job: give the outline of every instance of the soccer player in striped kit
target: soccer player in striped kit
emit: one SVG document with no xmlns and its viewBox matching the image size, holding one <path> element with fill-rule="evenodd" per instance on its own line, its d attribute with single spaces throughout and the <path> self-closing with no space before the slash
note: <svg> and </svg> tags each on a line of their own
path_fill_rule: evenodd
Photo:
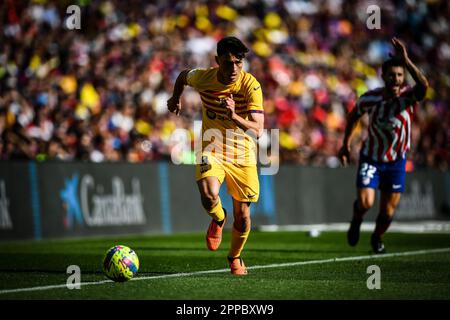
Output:
<svg viewBox="0 0 450 320">
<path fill-rule="evenodd" d="M 353 204 L 353 215 L 347 235 L 347 239 L 350 246 L 354 246 L 359 242 L 360 228 L 364 215 L 375 203 L 375 189 L 379 187 L 381 194 L 379 212 L 376 221 L 376 226 L 371 238 L 371 245 L 374 253 L 384 253 L 385 249 L 382 239 L 383 234 L 387 231 L 392 220 L 401 195 L 404 190 L 406 155 L 410 148 L 411 140 L 411 123 L 419 101 L 424 99 L 428 85 L 428 81 L 422 73 L 409 58 L 404 44 L 395 37 L 391 41 L 396 54 L 382 64 L 382 76 L 385 86 L 365 93 L 358 100 L 354 109 L 349 113 L 342 146 L 337 155 L 344 166 L 348 163 L 350 153 L 351 137 L 359 119 L 367 112 L 369 116 L 368 136 L 361 148 L 356 182 L 357 186 L 357 198 Z M 406 70 L 410 73 L 416 84 L 411 88 L 405 84 L 405 74 Z"/>
</svg>

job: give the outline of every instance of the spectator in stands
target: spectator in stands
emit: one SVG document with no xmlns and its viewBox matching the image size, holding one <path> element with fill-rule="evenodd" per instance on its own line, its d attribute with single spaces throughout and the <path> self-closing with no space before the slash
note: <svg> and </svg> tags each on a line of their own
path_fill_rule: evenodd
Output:
<svg viewBox="0 0 450 320">
<path fill-rule="evenodd" d="M 195 120 L 200 120 L 200 99 L 187 91 L 183 98 L 184 114 L 180 121 L 166 111 L 165 102 L 178 72 L 190 65 L 214 66 L 214 42 L 226 35 L 236 35 L 246 43 L 251 50 L 245 69 L 260 79 L 265 93 L 266 127 L 280 129 L 280 161 L 297 163 L 303 165 L 336 166 L 337 141 L 342 140 L 346 114 L 353 108 L 357 96 L 380 85 L 380 71 L 375 68 L 387 57 L 393 32 L 410 44 L 411 57 L 424 72 L 430 75 L 430 90 L 412 128 L 414 150 L 410 153 L 409 168 L 433 167 L 445 170 L 449 167 L 450 101 L 448 85 L 450 56 L 449 30 L 450 10 L 448 1 L 416 2 L 382 1 L 382 27 L 379 31 L 366 29 L 366 2 L 362 0 L 348 1 L 253 1 L 169 1 L 154 3 L 146 1 L 81 1 L 81 30 L 67 30 L 64 26 L 66 7 L 59 1 L 17 1 L 7 0 L 0 3 L 0 145 L 1 159 L 13 159 L 111 161 L 126 160 L 136 162 L 170 158 L 171 146 L 169 137 L 176 127 L 183 127 L 193 132 Z M 355 133 L 366 132 L 367 120 L 363 119 Z M 353 144 L 359 144 L 366 137 L 356 136 Z M 185 162 L 190 164 L 192 157 L 185 155 Z M 357 159 L 356 152 L 350 156 Z"/>
</svg>

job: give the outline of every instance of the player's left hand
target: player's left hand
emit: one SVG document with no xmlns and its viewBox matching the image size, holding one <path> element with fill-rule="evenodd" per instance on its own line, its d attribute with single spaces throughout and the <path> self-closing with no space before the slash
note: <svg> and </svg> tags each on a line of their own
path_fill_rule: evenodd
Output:
<svg viewBox="0 0 450 320">
<path fill-rule="evenodd" d="M 233 95 L 231 94 L 230 96 L 225 98 L 223 101 L 224 106 L 227 108 L 227 113 L 230 120 L 233 120 L 235 115 L 235 103 L 233 99 Z"/>
<path fill-rule="evenodd" d="M 338 152 L 338 158 L 343 166 L 346 167 L 348 164 L 350 160 L 350 151 L 348 147 L 344 145 L 343 145 L 339 151 Z"/>
<path fill-rule="evenodd" d="M 409 58 L 408 57 L 407 51 L 405 45 L 397 38 L 395 37 L 391 39 L 391 42 L 395 50 L 395 57 L 396 56 L 400 58 L 405 61 Z M 394 56 L 393 54 L 390 54 L 391 57 Z"/>
<path fill-rule="evenodd" d="M 169 111 L 176 114 L 177 116 L 180 114 L 181 108 L 180 98 L 179 98 L 172 96 L 167 102 L 167 106 Z"/>
</svg>

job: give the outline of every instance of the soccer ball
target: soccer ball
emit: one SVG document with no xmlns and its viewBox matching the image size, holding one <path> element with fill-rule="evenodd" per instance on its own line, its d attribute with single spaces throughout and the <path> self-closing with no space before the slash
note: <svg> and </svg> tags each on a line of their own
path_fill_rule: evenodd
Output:
<svg viewBox="0 0 450 320">
<path fill-rule="evenodd" d="M 110 279 L 117 282 L 124 282 L 130 280 L 137 272 L 139 268 L 139 261 L 138 257 L 134 251 L 128 247 L 122 245 L 118 245 L 109 249 L 106 254 L 103 261 L 103 270 L 106 276 Z"/>
<path fill-rule="evenodd" d="M 314 229 L 316 228 L 312 229 L 309 232 L 309 236 L 314 238 L 319 237 L 321 233 L 319 229 Z"/>
</svg>

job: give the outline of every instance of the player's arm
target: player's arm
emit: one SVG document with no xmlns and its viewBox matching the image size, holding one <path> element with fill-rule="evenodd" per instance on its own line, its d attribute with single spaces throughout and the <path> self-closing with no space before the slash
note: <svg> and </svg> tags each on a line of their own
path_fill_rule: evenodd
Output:
<svg viewBox="0 0 450 320">
<path fill-rule="evenodd" d="M 423 100 L 426 94 L 426 91 L 429 84 L 425 76 L 409 58 L 407 52 L 405 45 L 397 38 L 393 38 L 391 41 L 396 51 L 396 54 L 403 60 L 408 71 L 416 83 L 413 89 L 414 94 L 416 99 L 419 101 Z"/>
<path fill-rule="evenodd" d="M 239 127 L 245 131 L 250 129 L 255 135 L 258 139 L 263 134 L 264 124 L 264 114 L 262 113 L 250 113 L 250 116 L 251 120 L 246 120 L 235 113 L 233 114 L 232 119 Z"/>
<path fill-rule="evenodd" d="M 345 167 L 349 162 L 350 158 L 350 154 L 351 142 L 352 135 L 357 124 L 362 115 L 358 112 L 358 108 L 356 107 L 347 115 L 347 122 L 345 130 L 343 142 L 341 147 L 338 153 L 338 158 Z"/>
<path fill-rule="evenodd" d="M 232 96 L 225 98 L 225 106 L 228 110 L 228 114 L 230 119 L 236 123 L 236 125 L 245 131 L 250 130 L 258 139 L 262 135 L 264 127 L 264 113 L 257 111 L 254 112 L 250 111 L 250 115 L 249 120 L 244 119 L 235 112 L 235 104 Z"/>
<path fill-rule="evenodd" d="M 188 83 L 187 82 L 187 74 L 188 74 L 190 70 L 183 70 L 176 79 L 172 96 L 167 102 L 168 111 L 173 112 L 178 116 L 181 110 L 181 106 L 180 99 L 185 87 Z"/>
</svg>

